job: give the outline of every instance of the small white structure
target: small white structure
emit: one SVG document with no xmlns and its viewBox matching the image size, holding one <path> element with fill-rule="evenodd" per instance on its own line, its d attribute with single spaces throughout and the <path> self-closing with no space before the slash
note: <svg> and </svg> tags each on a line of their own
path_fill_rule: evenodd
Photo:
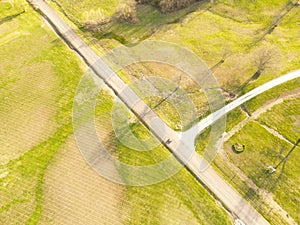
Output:
<svg viewBox="0 0 300 225">
<path fill-rule="evenodd" d="M 176 127 L 177 129 L 182 130 L 183 126 L 181 124 L 177 124 Z"/>
<path fill-rule="evenodd" d="M 267 167 L 267 168 L 269 172 L 269 173 L 273 173 L 277 170 L 272 166 L 271 165 Z"/>
<path fill-rule="evenodd" d="M 238 219 L 236 219 L 234 223 L 234 225 L 245 225 L 245 224 L 242 220 Z"/>
</svg>

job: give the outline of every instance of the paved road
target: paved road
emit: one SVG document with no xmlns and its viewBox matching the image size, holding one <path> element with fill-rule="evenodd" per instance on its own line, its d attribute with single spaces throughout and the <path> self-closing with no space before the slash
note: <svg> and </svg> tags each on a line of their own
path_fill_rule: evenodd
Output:
<svg viewBox="0 0 300 225">
<path fill-rule="evenodd" d="M 205 118 L 188 130 L 183 133 L 186 133 L 191 139 L 195 139 L 198 134 L 206 128 L 213 124 L 215 122 L 223 116 L 232 110 L 246 102 L 262 93 L 275 87 L 281 84 L 286 82 L 300 77 L 300 70 L 296 70 L 273 80 L 262 85 L 254 89 L 240 97 L 228 104 L 223 108 L 217 111 L 216 111 Z"/>
<path fill-rule="evenodd" d="M 186 144 L 181 142 L 179 137 L 180 135 L 167 126 L 111 69 L 104 61 L 100 59 L 94 51 L 90 47 L 85 44 L 83 40 L 74 33 L 67 23 L 60 18 L 49 5 L 42 0 L 32 0 L 45 16 L 51 24 L 60 35 L 74 50 L 78 52 L 85 61 L 94 71 L 114 92 L 142 121 L 161 142 L 164 142 L 170 151 L 181 161 L 186 161 L 187 159 L 184 153 L 191 150 L 190 144 Z M 206 171 L 200 171 L 199 164 L 204 164 L 207 162 L 195 152 L 186 165 L 189 170 L 194 174 L 199 181 L 207 187 L 210 191 L 229 211 L 248 225 L 257 224 L 261 225 L 270 224 L 252 207 L 229 185 L 208 165 Z M 226 106 L 225 112 L 227 112 L 260 93 L 271 88 L 272 84 L 267 85 L 260 89 L 256 89 L 255 94 L 253 91 L 240 98 Z M 222 116 L 218 110 L 214 115 L 206 118 L 194 127 L 189 130 L 190 134 L 195 136 L 197 132 L 202 130 L 214 122 L 217 118 Z M 281 83 L 299 76 L 299 71 L 297 75 L 288 75 L 283 78 L 279 78 L 273 85 Z M 173 140 L 171 144 L 166 144 L 168 138 Z M 177 150 L 180 145 L 180 151 Z"/>
</svg>

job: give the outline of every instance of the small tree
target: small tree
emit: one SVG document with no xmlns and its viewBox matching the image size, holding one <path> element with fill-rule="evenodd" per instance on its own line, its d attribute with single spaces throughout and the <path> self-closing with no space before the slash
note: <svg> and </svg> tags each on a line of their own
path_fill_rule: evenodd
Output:
<svg viewBox="0 0 300 225">
<path fill-rule="evenodd" d="M 255 66 L 257 69 L 255 73 L 252 78 L 255 79 L 257 79 L 266 69 L 270 69 L 271 68 L 278 63 L 279 55 L 279 51 L 274 48 L 263 48 L 261 49 L 260 49 L 255 52 L 254 61 Z"/>
<path fill-rule="evenodd" d="M 115 15 L 115 17 L 118 21 L 125 22 L 133 23 L 137 22 L 136 11 L 136 1 L 132 0 L 125 3 L 121 4 Z"/>
</svg>

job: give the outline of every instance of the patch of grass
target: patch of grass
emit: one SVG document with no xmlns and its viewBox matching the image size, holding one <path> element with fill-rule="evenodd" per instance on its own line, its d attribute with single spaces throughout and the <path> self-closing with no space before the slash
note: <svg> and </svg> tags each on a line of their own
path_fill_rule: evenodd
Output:
<svg viewBox="0 0 300 225">
<path fill-rule="evenodd" d="M 185 9 L 180 10 L 176 12 L 168 14 L 163 14 L 153 7 L 146 5 L 138 5 L 136 10 L 137 18 L 138 22 L 134 24 L 124 22 L 120 22 L 113 20 L 102 28 L 102 32 L 95 34 L 95 37 L 101 38 L 105 38 L 104 34 L 109 33 L 114 33 L 114 34 L 125 38 L 126 42 L 130 42 L 130 43 L 134 42 L 141 41 L 148 38 L 157 30 L 163 25 L 167 24 L 176 23 L 180 22 L 182 17 L 199 7 L 199 2 Z"/>
<path fill-rule="evenodd" d="M 298 79 L 294 79 L 285 83 L 282 84 L 259 95 L 249 101 L 244 104 L 249 112 L 251 113 L 255 112 L 258 108 L 269 100 L 274 99 L 278 97 L 283 93 L 293 90 L 299 87 L 300 81 L 299 77 Z"/>
<path fill-rule="evenodd" d="M 140 96 L 151 95 L 143 99 L 171 128 L 177 130 L 187 130 L 199 117 L 203 117 L 209 110 L 206 97 L 193 80 L 182 71 L 173 66 L 164 64 L 159 62 L 141 62 L 128 66 L 118 74 L 124 81 L 134 87 L 134 91 Z M 139 82 L 139 79 L 143 79 L 142 86 Z"/>
<path fill-rule="evenodd" d="M 106 18 L 108 18 L 115 14 L 117 10 L 120 3 L 120 0 L 102 0 L 98 1 L 92 0 L 79 1 L 71 0 L 56 0 L 53 2 L 57 2 L 66 13 L 72 15 L 72 17 L 81 22 L 81 23 L 94 22 L 99 22 Z"/>
<path fill-rule="evenodd" d="M 82 69 L 74 53 L 70 52 L 66 46 L 53 34 L 51 30 L 42 23 L 38 14 L 29 8 L 27 12 L 10 22 L 16 22 L 17 29 L 21 28 L 29 34 L 9 43 L 2 49 L 1 62 L 6 64 L 0 74 L 11 74 L 11 76 L 1 76 L 1 85 L 5 90 L 1 91 L 1 98 L 5 99 L 11 91 L 21 89 L 10 107 L 22 105 L 25 97 L 33 98 L 37 101 L 30 103 L 29 108 L 43 101 L 49 104 L 45 106 L 55 111 L 50 119 L 55 127 L 55 131 L 36 143 L 32 148 L 25 148 L 26 152 L 15 159 L 0 166 L 1 176 L 0 182 L 1 204 L 0 209 L 1 217 L 0 224 L 15 224 L 19 223 L 35 224 L 40 221 L 43 205 L 44 176 L 50 162 L 72 133 L 72 107 L 75 90 L 80 78 Z M 227 214 L 217 205 L 215 201 L 201 185 L 192 177 L 187 170 L 183 169 L 175 178 L 160 184 L 140 188 L 128 187 L 127 194 L 129 200 L 126 206 L 130 211 L 129 223 L 136 223 L 146 221 L 152 221 L 158 223 L 172 223 L 180 219 L 185 223 L 190 221 L 195 224 L 230 224 Z M 169 154 L 164 148 L 158 147 L 154 156 L 149 153 L 141 154 L 137 156 L 118 142 L 118 153 L 123 161 L 143 164 L 155 162 Z M 31 70 L 27 80 L 22 80 L 23 72 L 20 68 L 26 69 L 31 65 L 41 64 L 45 69 L 45 61 L 49 67 L 49 72 L 42 78 L 44 82 L 42 88 L 49 86 L 52 81 L 55 94 L 49 97 L 46 93 L 35 91 L 30 93 L 37 85 L 42 85 L 40 80 L 35 80 L 43 70 Z M 111 98 L 103 96 L 98 101 L 99 107 L 96 111 L 97 113 L 110 112 L 111 104 Z M 144 136 L 144 130 L 139 128 L 140 124 L 136 124 L 132 130 L 136 133 L 143 132 L 139 136 Z M 24 62 L 15 57 L 16 48 Z M 1 112 L 6 112 L 7 107 L 3 104 L 0 108 Z M 6 130 L 5 135 L 11 136 L 13 131 Z M 19 142 L 26 142 L 26 139 L 20 139 Z M 55 83 L 50 77 L 55 77 Z M 145 203 L 145 196 L 149 197 Z M 154 219 L 159 215 L 159 220 Z M 17 83 L 20 79 L 22 83 Z M 20 107 L 19 110 L 25 111 Z"/>
<path fill-rule="evenodd" d="M 226 131 L 230 131 L 233 128 L 239 123 L 244 120 L 247 116 L 246 115 L 240 108 L 237 108 L 233 110 L 226 115 L 227 120 L 226 123 Z"/>
<path fill-rule="evenodd" d="M 182 168 L 179 173 L 169 179 L 157 184 L 143 187 L 127 187 L 127 208 L 130 208 L 128 221 L 129 224 L 143 223 L 160 224 L 171 224 L 179 222 L 185 224 L 185 223 L 194 224 L 231 224 L 225 212 L 216 206 L 216 202 L 185 168 Z M 154 151 L 148 152 L 137 152 L 127 148 L 120 143 L 119 142 L 117 149 L 119 157 L 122 161 L 131 164 L 135 164 L 143 165 L 160 161 L 164 159 L 169 153 L 166 149 L 159 145 Z M 138 136 L 140 134 L 134 133 Z"/>
<path fill-rule="evenodd" d="M 224 147 L 231 161 L 240 169 L 261 189 L 273 193 L 275 200 L 293 217 L 296 222 L 299 222 L 299 218 L 297 212 L 297 205 L 299 205 L 299 198 L 300 194 L 299 185 L 299 180 L 297 177 L 300 171 L 297 167 L 297 159 L 299 156 L 299 151 L 295 151 L 291 154 L 286 163 L 280 164 L 275 174 L 270 174 L 265 170 L 270 165 L 274 166 L 278 165 L 292 148 L 293 146 L 271 134 L 256 122 L 249 122 L 245 127 L 224 144 Z M 236 143 L 244 144 L 246 147 L 244 153 L 237 154 L 233 152 L 231 146 Z M 238 186 L 244 193 L 248 190 L 243 186 Z M 282 198 L 284 194 L 287 198 Z M 255 206 L 258 204 L 254 201 Z"/>
<path fill-rule="evenodd" d="M 214 161 L 213 165 L 212 166 L 220 175 L 224 179 L 243 196 L 247 199 L 249 203 L 259 211 L 270 223 L 271 224 L 281 224 L 288 225 L 289 223 L 279 214 L 273 210 L 271 210 L 269 205 L 263 200 L 261 196 L 259 196 L 255 190 L 248 185 L 243 178 L 239 177 L 235 171 L 226 163 L 224 161 L 220 156 L 217 156 Z"/>
<path fill-rule="evenodd" d="M 293 99 L 286 100 L 282 103 L 275 106 L 260 116 L 259 121 L 267 126 L 272 128 L 277 131 L 292 142 L 296 143 L 297 141 L 300 137 L 300 118 L 299 114 L 300 102 L 300 98 L 291 98 Z"/>
<path fill-rule="evenodd" d="M 197 152 L 202 155 L 204 152 L 208 144 L 209 139 L 210 135 L 211 127 L 209 127 L 207 128 L 198 135 L 195 141 L 196 147 L 195 147 Z"/>
<path fill-rule="evenodd" d="M 0 224 L 36 224 L 40 218 L 43 192 L 43 179 L 46 168 L 61 145 L 72 132 L 71 116 L 74 93 L 81 74 L 80 62 L 76 57 L 52 32 L 41 20 L 39 15 L 24 1 L 18 1 L 27 8 L 26 12 L 2 24 L 0 40 L 3 44 L 0 50 L 1 57 L 0 82 L 1 89 L 0 94 L 0 117 L 5 123 L 1 128 L 1 161 L 0 170 L 3 175 L 0 180 L 0 193 L 1 197 L 0 212 Z M 17 31 L 19 35 L 15 35 L 8 41 L 4 38 Z M 15 8 L 8 8 L 7 15 L 15 13 Z M 8 4 L 1 2 L 0 7 Z"/>
<path fill-rule="evenodd" d="M 252 22 L 269 24 L 272 20 L 275 14 L 280 11 L 284 9 L 288 2 L 291 2 L 288 0 L 283 0 L 285 1 L 279 0 L 272 1 L 270 0 L 259 1 L 236 0 L 232 1 L 226 0 L 220 0 L 220 4 L 216 4 L 212 9 L 213 12 L 219 14 L 224 17 L 227 18 L 242 22 Z"/>
</svg>

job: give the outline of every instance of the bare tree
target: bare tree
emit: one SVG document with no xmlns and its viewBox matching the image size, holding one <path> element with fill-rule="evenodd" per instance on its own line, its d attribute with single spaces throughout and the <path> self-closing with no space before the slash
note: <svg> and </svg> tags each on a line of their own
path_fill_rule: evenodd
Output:
<svg viewBox="0 0 300 225">
<path fill-rule="evenodd" d="M 261 74 L 268 69 L 273 68 L 280 65 L 279 63 L 280 55 L 280 51 L 274 48 L 268 47 L 264 47 L 255 51 L 254 54 L 253 63 L 256 68 L 256 70 L 254 74 L 244 83 L 239 87 L 238 92 L 243 91 L 246 86 L 251 82 L 255 80 L 260 77 Z"/>
<path fill-rule="evenodd" d="M 274 48 L 262 48 L 255 52 L 254 59 L 254 64 L 257 69 L 255 73 L 252 77 L 251 79 L 253 80 L 258 78 L 266 69 L 270 69 L 271 68 L 275 65 L 277 64 L 279 57 L 279 51 Z"/>
<path fill-rule="evenodd" d="M 224 46 L 223 47 L 221 53 L 221 58 L 214 66 L 210 68 L 213 71 L 215 71 L 220 65 L 224 63 L 227 58 L 231 55 L 232 55 L 232 52 L 230 46 L 226 45 Z"/>
<path fill-rule="evenodd" d="M 123 22 L 135 23 L 137 22 L 136 11 L 136 4 L 137 4 L 135 0 L 131 0 L 120 4 L 120 6 L 115 15 L 116 20 Z"/>
</svg>

